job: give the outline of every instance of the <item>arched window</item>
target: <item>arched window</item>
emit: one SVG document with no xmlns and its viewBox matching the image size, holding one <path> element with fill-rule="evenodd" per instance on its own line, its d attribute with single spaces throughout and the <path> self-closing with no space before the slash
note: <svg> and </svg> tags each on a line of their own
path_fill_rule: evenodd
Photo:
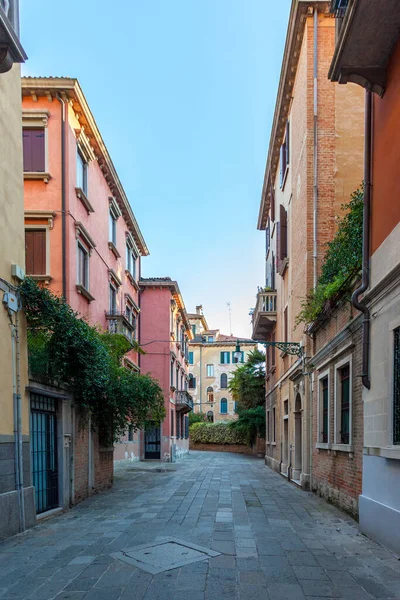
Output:
<svg viewBox="0 0 400 600">
<path fill-rule="evenodd" d="M 226 373 L 222 373 L 220 379 L 220 388 L 223 389 L 227 389 L 228 385 L 228 378 Z"/>
<path fill-rule="evenodd" d="M 207 389 L 207 401 L 210 402 L 214 402 L 214 392 L 212 387 L 210 385 Z"/>
<path fill-rule="evenodd" d="M 214 416 L 213 411 L 208 411 L 207 414 L 207 420 L 212 423 L 214 420 Z"/>
<path fill-rule="evenodd" d="M 226 398 L 222 398 L 220 402 L 220 414 L 227 414 L 228 412 L 228 403 Z"/>
</svg>

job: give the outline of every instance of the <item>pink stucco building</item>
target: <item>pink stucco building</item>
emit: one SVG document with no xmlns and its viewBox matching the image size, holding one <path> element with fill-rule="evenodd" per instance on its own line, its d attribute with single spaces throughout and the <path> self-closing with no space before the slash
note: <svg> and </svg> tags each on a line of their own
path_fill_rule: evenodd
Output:
<svg viewBox="0 0 400 600">
<path fill-rule="evenodd" d="M 130 339 L 136 339 L 138 334 L 140 259 L 149 253 L 125 192 L 78 81 L 67 78 L 22 78 L 22 99 L 26 260 L 26 272 L 65 298 L 69 304 L 91 323 L 111 332 L 120 332 Z M 79 416 L 73 411 L 71 399 L 37 382 L 30 382 L 30 389 L 49 400 L 45 406 L 51 406 L 50 412 L 53 425 L 47 435 L 56 437 L 49 447 L 64 449 L 48 461 L 57 467 L 45 476 L 58 481 L 58 487 L 47 509 L 71 504 L 110 484 L 113 476 L 113 448 L 102 448 L 96 435 L 79 423 Z M 128 368 L 139 370 L 138 354 L 132 350 L 124 361 Z M 73 464 L 73 482 L 68 475 L 69 464 Z"/>
<path fill-rule="evenodd" d="M 141 373 L 149 373 L 159 381 L 164 393 L 166 416 L 160 427 L 155 427 L 142 433 L 142 457 L 146 459 L 171 459 L 178 458 L 189 451 L 189 419 L 188 414 L 193 408 L 193 401 L 188 392 L 188 342 L 193 337 L 182 296 L 177 283 L 169 278 L 141 278 L 139 283 L 140 287 L 140 305 L 141 309 L 140 332 L 141 344 L 146 353 L 140 357 Z"/>
</svg>

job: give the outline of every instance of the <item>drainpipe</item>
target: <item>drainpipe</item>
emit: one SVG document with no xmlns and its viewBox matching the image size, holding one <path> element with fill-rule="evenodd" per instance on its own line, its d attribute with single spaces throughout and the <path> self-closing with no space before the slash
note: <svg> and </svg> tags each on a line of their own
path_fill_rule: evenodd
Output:
<svg viewBox="0 0 400 600">
<path fill-rule="evenodd" d="M 318 11 L 315 7 L 313 15 L 314 21 L 314 110 L 313 123 L 314 127 L 313 150 L 313 287 L 316 288 L 317 284 L 317 223 L 318 211 L 318 176 L 317 172 L 318 166 L 318 93 Z"/>
<path fill-rule="evenodd" d="M 66 117 L 65 102 L 57 92 L 56 96 L 61 105 L 61 178 L 62 194 L 61 198 L 62 202 L 62 295 L 65 301 L 67 298 L 67 284 L 66 265 L 67 261 L 66 244 L 66 187 L 65 164 L 65 131 Z"/>
<path fill-rule="evenodd" d="M 17 349 L 18 329 L 17 321 L 16 324 L 11 323 L 12 364 L 13 405 L 14 423 L 14 455 L 15 483 L 16 487 L 19 513 L 19 528 L 20 532 L 25 531 L 25 510 L 23 492 L 22 442 L 22 436 L 21 401 L 19 381 L 19 350 Z"/>
<path fill-rule="evenodd" d="M 351 299 L 352 305 L 364 315 L 363 323 L 362 362 L 362 380 L 363 386 L 367 389 L 371 388 L 369 359 L 370 351 L 370 312 L 368 307 L 363 303 L 359 301 L 360 296 L 368 289 L 370 282 L 370 223 L 371 201 L 371 156 L 372 134 L 372 92 L 367 89 L 365 100 L 365 125 L 364 160 L 364 193 L 363 216 L 363 253 L 362 276 L 362 282 L 360 287 L 354 291 Z"/>
</svg>

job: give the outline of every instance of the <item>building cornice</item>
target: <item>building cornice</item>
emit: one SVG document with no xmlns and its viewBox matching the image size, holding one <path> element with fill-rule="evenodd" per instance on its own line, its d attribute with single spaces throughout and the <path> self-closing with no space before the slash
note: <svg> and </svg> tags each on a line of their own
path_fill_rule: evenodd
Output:
<svg viewBox="0 0 400 600">
<path fill-rule="evenodd" d="M 69 103 L 74 111 L 85 134 L 89 141 L 107 184 L 121 211 L 138 248 L 142 256 L 147 256 L 149 252 L 146 244 L 114 165 L 109 154 L 83 92 L 77 79 L 73 78 L 53 77 L 22 77 L 22 96 L 43 97 L 50 99 L 57 94 L 62 95 Z"/>
<path fill-rule="evenodd" d="M 275 180 L 277 169 L 279 164 L 280 148 L 284 138 L 287 120 L 293 95 L 293 91 L 304 34 L 306 19 L 313 14 L 314 8 L 323 13 L 329 13 L 330 2 L 326 0 L 292 0 L 290 15 L 278 89 L 267 160 L 263 184 L 257 228 L 262 231 L 266 226 L 271 197 L 271 189 Z"/>
<path fill-rule="evenodd" d="M 180 313 L 187 332 L 188 337 L 191 339 L 193 335 L 186 310 L 182 295 L 177 282 L 167 278 L 148 278 L 139 280 L 139 287 L 141 290 L 148 289 L 166 289 L 170 290 Z"/>
</svg>

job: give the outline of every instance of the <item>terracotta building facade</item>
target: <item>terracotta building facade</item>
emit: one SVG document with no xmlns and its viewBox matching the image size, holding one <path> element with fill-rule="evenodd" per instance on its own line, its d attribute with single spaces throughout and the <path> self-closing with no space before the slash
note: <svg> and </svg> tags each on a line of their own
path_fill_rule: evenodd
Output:
<svg viewBox="0 0 400 600">
<path fill-rule="evenodd" d="M 78 81 L 66 78 L 29 78 L 22 78 L 22 123 L 25 211 L 25 249 L 27 273 L 59 295 L 92 324 L 112 333 L 121 333 L 131 340 L 137 339 L 139 310 L 138 300 L 141 257 L 149 253 L 119 178 Z M 34 458 L 40 449 L 34 446 L 39 437 L 36 430 L 45 418 L 50 448 L 59 452 L 47 461 L 54 466 L 44 472 L 37 459 L 32 462 L 32 473 L 36 496 L 36 510 L 41 513 L 76 503 L 94 492 L 110 486 L 113 480 L 113 448 L 103 448 L 97 435 L 81 422 L 79 413 L 73 408 L 72 399 L 65 392 L 31 379 L 29 383 L 31 411 L 31 447 Z M 138 354 L 132 351 L 124 358 L 127 369 L 139 370 Z M 51 494 L 42 481 L 53 481 Z"/>
<path fill-rule="evenodd" d="M 305 363 L 315 352 L 315 341 L 304 329 L 304 324 L 297 322 L 297 316 L 308 293 L 317 283 L 327 243 L 335 233 L 337 216 L 341 214 L 341 205 L 348 202 L 351 194 L 362 183 L 363 125 L 364 104 L 362 94 L 356 86 L 343 87 L 331 84 L 326 77 L 335 46 L 335 22 L 330 11 L 330 2 L 293 0 L 291 9 L 260 207 L 258 228 L 266 233 L 266 283 L 258 292 L 253 317 L 253 339 L 272 343 L 267 349 L 266 392 L 267 429 L 266 464 L 304 488 L 311 489 L 312 463 L 318 441 L 311 436 L 314 407 L 313 377 Z M 320 447 L 316 458 L 326 462 L 327 479 L 331 456 L 329 448 Z M 350 448 L 341 448 L 349 454 Z"/>
<path fill-rule="evenodd" d="M 400 12 L 398 2 L 390 0 L 378 4 L 364 0 L 348 0 L 342 12 L 342 23 L 329 73 L 330 79 L 347 87 L 355 83 L 365 90 L 365 143 L 364 166 L 365 192 L 364 196 L 363 267 L 362 284 L 353 297 L 353 302 L 363 313 L 361 381 L 363 385 L 362 397 L 364 406 L 364 435 L 362 489 L 359 502 L 359 518 L 362 531 L 396 553 L 400 553 L 400 286 L 400 225 L 399 180 L 397 174 L 399 143 L 397 133 L 400 122 L 399 92 L 400 88 Z"/>
<path fill-rule="evenodd" d="M 219 330 L 210 330 L 201 305 L 196 307 L 196 313 L 188 314 L 193 336 L 189 349 L 189 390 L 193 398 L 195 412 L 205 414 L 208 421 L 213 422 L 227 422 L 237 418 L 235 402 L 228 388 L 230 378 L 238 365 L 245 362 L 249 353 L 257 347 L 253 340 L 245 339 L 240 339 L 241 355 L 240 362 L 234 357 L 237 341 L 235 336 L 221 334 Z"/>
</svg>

